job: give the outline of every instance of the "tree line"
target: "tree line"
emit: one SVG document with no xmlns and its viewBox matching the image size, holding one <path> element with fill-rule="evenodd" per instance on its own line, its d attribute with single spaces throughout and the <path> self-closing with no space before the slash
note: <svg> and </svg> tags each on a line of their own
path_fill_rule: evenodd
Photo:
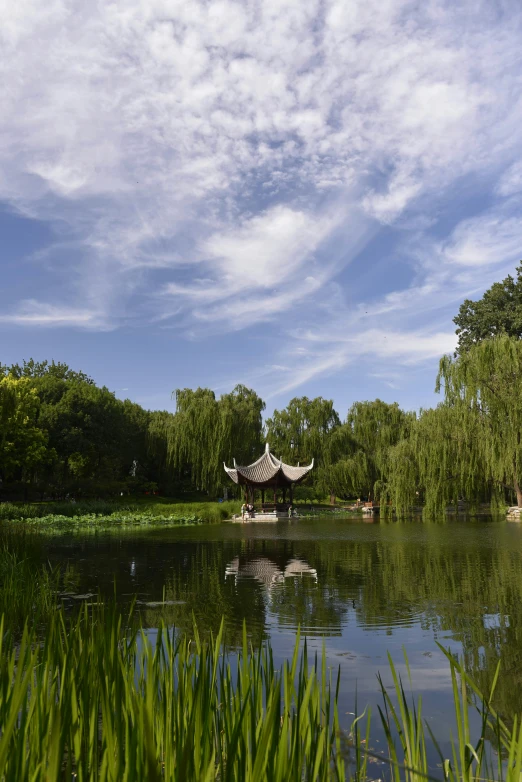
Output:
<svg viewBox="0 0 522 782">
<path fill-rule="evenodd" d="M 29 361 L 0 368 L 0 483 L 2 497 L 110 496 L 119 493 L 156 492 L 174 496 L 197 489 L 215 497 L 236 490 L 226 479 L 222 462 L 248 464 L 259 456 L 267 439 L 273 452 L 288 462 L 306 464 L 314 457 L 316 467 L 297 494 L 303 498 L 370 498 L 403 514 L 419 504 L 431 515 L 462 498 L 472 503 L 522 503 L 522 263 L 515 279 L 510 276 L 490 288 L 479 301 L 465 300 L 456 318 L 458 345 L 455 355 L 442 357 L 435 385 L 442 399 L 437 407 L 412 413 L 380 400 L 355 402 L 342 420 L 331 399 L 298 397 L 263 421 L 265 404 L 255 391 L 239 384 L 232 392 L 217 397 L 211 389 L 179 389 L 175 392 L 176 412 L 148 411 L 128 400 L 120 401 L 107 387 L 99 387 L 84 372 L 71 370 L 66 364 Z"/>
</svg>

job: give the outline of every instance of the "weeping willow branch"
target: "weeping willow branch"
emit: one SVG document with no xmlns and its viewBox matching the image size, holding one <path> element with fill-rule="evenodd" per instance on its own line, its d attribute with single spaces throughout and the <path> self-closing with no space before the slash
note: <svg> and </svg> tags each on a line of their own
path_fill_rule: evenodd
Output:
<svg viewBox="0 0 522 782">
<path fill-rule="evenodd" d="M 492 483 L 516 494 L 518 504 L 522 505 L 521 443 L 522 423 L 522 342 L 505 335 L 479 343 L 457 359 L 446 355 L 441 361 L 436 386 L 437 391 L 444 389 L 445 401 L 435 409 L 423 411 L 412 427 L 408 441 L 398 444 L 390 453 L 387 493 L 401 514 L 413 504 L 417 492 L 422 492 L 425 498 L 426 514 L 441 512 L 452 500 L 463 497 L 472 504 L 487 500 Z"/>
</svg>

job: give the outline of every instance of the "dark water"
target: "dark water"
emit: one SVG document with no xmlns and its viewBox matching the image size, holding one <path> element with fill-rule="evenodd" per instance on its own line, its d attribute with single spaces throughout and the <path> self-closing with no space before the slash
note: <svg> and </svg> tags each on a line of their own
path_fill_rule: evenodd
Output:
<svg viewBox="0 0 522 782">
<path fill-rule="evenodd" d="M 448 665 L 436 642 L 463 656 L 467 667 L 482 688 L 489 688 L 498 659 L 502 658 L 502 672 L 497 691 L 497 705 L 506 716 L 520 710 L 522 698 L 522 526 L 501 521 L 377 522 L 330 518 L 276 523 L 236 524 L 51 536 L 28 533 L 17 541 L 34 560 L 74 564 L 78 591 L 113 595 L 115 588 L 119 599 L 127 602 L 136 592 L 141 601 L 181 601 L 163 608 L 141 607 L 144 622 L 151 628 L 157 625 L 159 612 L 180 628 L 191 628 L 193 613 L 201 629 L 216 631 L 225 615 L 227 644 L 233 645 L 241 642 L 243 619 L 254 645 L 270 636 L 277 660 L 291 655 L 298 625 L 313 651 L 324 646 L 330 667 L 341 668 L 341 708 L 344 725 L 351 722 L 357 686 L 359 708 L 381 702 L 376 675 L 379 670 L 389 684 L 388 651 L 404 673 L 402 646 L 407 650 L 415 693 L 423 695 L 423 711 L 438 736 L 445 735 L 452 720 L 451 684 Z"/>
</svg>

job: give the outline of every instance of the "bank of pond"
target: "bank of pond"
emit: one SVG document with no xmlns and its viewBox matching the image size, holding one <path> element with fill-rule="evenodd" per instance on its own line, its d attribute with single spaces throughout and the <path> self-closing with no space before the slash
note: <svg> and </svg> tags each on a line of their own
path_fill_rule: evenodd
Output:
<svg viewBox="0 0 522 782">
<path fill-rule="evenodd" d="M 206 523 L 217 523 L 241 517 L 241 500 L 186 502 L 154 501 L 144 502 L 115 502 L 99 500 L 75 501 L 66 500 L 41 503 L 0 503 L 0 522 L 20 522 L 39 527 L 66 528 L 95 526 L 99 527 L 165 524 L 176 525 Z M 296 513 L 303 518 L 310 515 L 336 513 L 348 513 L 347 509 L 342 507 L 305 504 L 296 506 Z"/>
<path fill-rule="evenodd" d="M 0 522 L 14 523 L 19 522 L 36 527 L 53 530 L 80 528 L 100 528 L 163 525 L 169 526 L 215 523 L 233 520 L 241 520 L 241 500 L 208 501 L 186 502 L 160 498 L 147 501 L 70 500 L 26 503 L 0 502 Z M 332 505 L 303 502 L 294 504 L 293 516 L 303 518 L 334 515 L 354 517 L 397 519 L 391 508 L 381 509 L 368 503 L 347 503 Z M 521 521 L 520 509 L 501 506 L 492 508 L 487 504 L 472 506 L 461 504 L 446 508 L 446 514 L 474 517 L 494 516 L 514 521 Z M 423 517 L 423 507 L 416 507 L 411 510 L 411 516 Z"/>
</svg>

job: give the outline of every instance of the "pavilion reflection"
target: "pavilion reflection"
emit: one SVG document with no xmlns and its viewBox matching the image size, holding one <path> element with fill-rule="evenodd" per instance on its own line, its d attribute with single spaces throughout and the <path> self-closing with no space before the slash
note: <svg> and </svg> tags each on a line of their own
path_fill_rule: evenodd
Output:
<svg viewBox="0 0 522 782">
<path fill-rule="evenodd" d="M 308 564 L 304 559 L 298 557 L 290 558 L 284 566 L 278 565 L 268 557 L 258 556 L 247 558 L 243 556 L 236 556 L 225 568 L 225 577 L 234 576 L 236 584 L 241 578 L 254 579 L 270 592 L 275 585 L 283 583 L 285 579 L 306 576 L 310 577 L 317 583 L 317 571 Z"/>
</svg>

